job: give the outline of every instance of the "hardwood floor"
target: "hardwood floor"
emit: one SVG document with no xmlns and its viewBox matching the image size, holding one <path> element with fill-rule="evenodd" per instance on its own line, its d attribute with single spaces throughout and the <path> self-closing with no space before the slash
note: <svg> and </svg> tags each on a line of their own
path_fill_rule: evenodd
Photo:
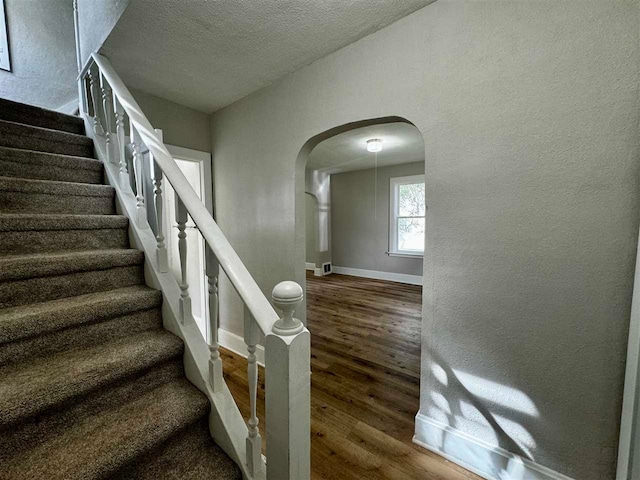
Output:
<svg viewBox="0 0 640 480">
<path fill-rule="evenodd" d="M 307 316 L 311 339 L 312 390 L 311 395 L 311 478 L 319 480 L 350 479 L 382 479 L 475 480 L 479 477 L 435 454 L 413 444 L 414 419 L 419 407 L 420 336 L 421 318 L 421 287 L 335 274 L 325 277 L 317 277 L 307 274 Z M 225 350 L 222 354 L 226 381 L 246 419 L 249 412 L 246 367 L 245 358 Z M 264 372 L 260 368 L 258 413 L 261 433 L 264 440 Z"/>
</svg>

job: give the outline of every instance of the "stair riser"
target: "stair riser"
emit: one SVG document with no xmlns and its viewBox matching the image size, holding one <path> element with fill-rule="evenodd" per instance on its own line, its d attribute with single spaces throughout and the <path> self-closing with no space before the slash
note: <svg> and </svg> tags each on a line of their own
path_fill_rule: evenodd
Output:
<svg viewBox="0 0 640 480">
<path fill-rule="evenodd" d="M 64 133 L 45 130 L 46 131 L 40 131 L 18 124 L 4 125 L 0 124 L 0 146 L 68 155 L 93 158 L 94 154 L 93 144 L 84 137 L 74 137 Z"/>
<path fill-rule="evenodd" d="M 0 176 L 19 178 L 26 178 L 42 180 L 48 180 L 94 184 L 103 184 L 103 171 L 57 167 L 50 165 L 36 165 L 25 163 L 13 162 L 0 159 Z"/>
<path fill-rule="evenodd" d="M 0 428 L 0 437 L 3 447 L 0 451 L 0 462 L 10 458 L 21 450 L 28 449 L 57 436 L 69 425 L 79 423 L 83 420 L 101 410 L 128 402 L 144 394 L 161 385 L 184 376 L 184 371 L 180 357 L 172 361 L 160 364 L 155 367 L 109 385 L 87 396 L 66 405 L 64 410 L 53 409 L 47 413 L 27 419 L 21 423 L 4 430 Z"/>
<path fill-rule="evenodd" d="M 0 283 L 0 308 L 5 308 L 32 303 L 41 302 L 62 298 L 135 285 L 144 284 L 144 278 L 143 265 L 136 265 L 112 268 L 104 270 L 87 271 L 48 277 L 40 277 Z"/>
<path fill-rule="evenodd" d="M 57 231 L 45 230 L 40 231 L 0 232 L 0 255 L 10 255 L 36 253 L 62 252 L 106 249 L 129 248 L 128 231 L 124 228 L 117 229 L 81 230 L 61 230 Z"/>
<path fill-rule="evenodd" d="M 31 338 L 2 345 L 0 349 L 0 366 L 11 363 L 28 361 L 29 359 L 43 356 L 72 349 L 96 345 L 130 336 L 149 330 L 162 328 L 162 321 L 161 310 L 157 308 L 133 313 L 92 324 L 88 321 L 80 325 L 43 335 L 39 335 Z M 92 312 L 88 310 L 86 316 L 91 317 Z M 46 317 L 41 320 L 46 321 Z"/>
<path fill-rule="evenodd" d="M 58 194 L 54 195 L 38 193 L 9 191 L 0 190 L 0 213 L 46 213 L 69 214 L 115 214 L 114 194 L 107 196 L 90 196 L 64 195 Z"/>
</svg>

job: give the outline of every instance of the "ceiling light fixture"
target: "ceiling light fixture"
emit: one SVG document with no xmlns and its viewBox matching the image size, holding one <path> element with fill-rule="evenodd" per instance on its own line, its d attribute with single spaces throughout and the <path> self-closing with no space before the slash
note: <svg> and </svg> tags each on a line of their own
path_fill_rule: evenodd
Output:
<svg viewBox="0 0 640 480">
<path fill-rule="evenodd" d="M 378 152 L 382 150 L 382 140 L 380 139 L 369 139 L 371 140 L 367 140 L 366 145 L 367 143 L 367 151 L 370 152 Z"/>
</svg>

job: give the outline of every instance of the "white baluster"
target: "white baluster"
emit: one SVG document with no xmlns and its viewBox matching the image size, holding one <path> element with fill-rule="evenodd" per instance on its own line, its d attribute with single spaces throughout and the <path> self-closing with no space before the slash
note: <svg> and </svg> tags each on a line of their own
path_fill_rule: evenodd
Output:
<svg viewBox="0 0 640 480">
<path fill-rule="evenodd" d="M 189 289 L 187 271 L 187 258 L 186 225 L 188 216 L 186 208 L 180 199 L 176 194 L 175 210 L 176 220 L 178 227 L 178 244 L 181 272 L 181 279 L 179 286 L 181 291 L 179 300 L 182 324 L 186 324 L 186 319 L 191 317 L 192 313 L 191 308 L 191 299 L 189 293 Z"/>
<path fill-rule="evenodd" d="M 219 262 L 208 245 L 206 248 L 206 272 L 208 279 L 209 305 L 209 348 L 210 352 L 209 369 L 209 378 L 211 386 L 214 392 L 221 391 L 223 383 L 223 367 L 219 352 L 218 333 L 219 326 L 218 321 L 219 310 L 218 303 L 218 288 Z"/>
<path fill-rule="evenodd" d="M 274 324 L 272 333 L 266 336 L 265 347 L 265 354 L 267 433 L 267 478 L 288 479 L 308 479 L 310 475 L 310 340 L 309 333 L 298 319 L 293 318 L 293 313 L 304 297 L 302 288 L 296 282 L 281 282 L 273 289 L 272 296 L 274 305 L 283 312 L 283 317 Z"/>
<path fill-rule="evenodd" d="M 113 142 L 111 128 L 113 114 L 112 91 L 106 79 L 103 75 L 100 75 L 100 84 L 103 108 L 105 120 L 103 127 L 106 140 L 106 148 L 107 158 L 109 162 L 114 163 L 115 160 L 113 152 Z"/>
<path fill-rule="evenodd" d="M 154 175 L 153 183 L 154 185 L 154 198 L 156 218 L 156 240 L 157 244 L 156 249 L 156 258 L 158 266 L 160 272 L 164 273 L 168 271 L 168 255 L 165 240 L 163 209 L 163 199 L 162 186 L 163 172 L 153 158 L 153 154 L 150 152 L 151 165 L 153 165 Z M 162 131 L 158 129 L 155 130 L 162 141 Z"/>
<path fill-rule="evenodd" d="M 118 147 L 117 159 L 119 164 L 119 178 L 120 186 L 124 189 L 129 183 L 126 161 L 126 154 L 125 133 L 124 129 L 125 125 L 124 120 L 124 110 L 119 100 L 114 95 L 116 132 Z"/>
<path fill-rule="evenodd" d="M 136 222 L 139 227 L 143 228 L 147 225 L 146 212 L 144 193 L 144 183 L 143 156 L 141 152 L 142 142 L 140 136 L 131 123 L 130 132 L 132 151 L 133 158 L 132 159 L 136 192 Z"/>
<path fill-rule="evenodd" d="M 255 354 L 258 342 L 260 338 L 259 334 L 259 330 L 249 310 L 245 306 L 244 325 L 244 338 L 248 351 L 248 379 L 250 406 L 250 417 L 247 423 L 248 427 L 248 436 L 246 440 L 246 449 L 247 465 L 250 473 L 254 476 L 262 470 L 262 459 L 261 454 L 262 442 L 258 427 L 259 421 L 257 417 L 257 399 L 258 367 Z"/>
<path fill-rule="evenodd" d="M 94 133 L 101 136 L 103 132 L 100 122 L 100 109 L 102 96 L 100 91 L 98 75 L 99 75 L 97 66 L 93 65 L 89 68 L 88 73 L 93 111 L 93 123 Z"/>
</svg>

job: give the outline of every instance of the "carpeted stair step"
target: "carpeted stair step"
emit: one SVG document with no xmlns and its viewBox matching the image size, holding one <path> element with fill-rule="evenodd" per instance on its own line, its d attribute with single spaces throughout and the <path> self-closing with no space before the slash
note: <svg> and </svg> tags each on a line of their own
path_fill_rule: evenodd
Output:
<svg viewBox="0 0 640 480">
<path fill-rule="evenodd" d="M 209 430 L 207 419 L 202 420 L 189 426 L 178 434 L 171 438 L 157 449 L 147 454 L 111 477 L 112 480 L 125 480 L 129 479 L 144 480 L 155 480 L 159 478 L 167 478 L 187 480 L 208 480 L 212 478 L 220 480 L 242 480 L 242 474 L 239 468 L 212 440 Z M 212 471 L 216 473 L 215 477 L 211 476 Z"/>
<path fill-rule="evenodd" d="M 128 237 L 128 220 L 125 216 L 111 215 L 75 215 L 53 214 L 0 214 L 0 256 L 33 253 L 128 248 L 129 244 Z"/>
<path fill-rule="evenodd" d="M 3 120 L 47 128 L 81 135 L 85 133 L 83 120 L 78 117 L 64 114 L 39 107 L 20 103 L 5 99 L 0 99 L 0 119 Z"/>
<path fill-rule="evenodd" d="M 137 285 L 144 283 L 144 273 L 143 269 L 144 253 L 134 249 L 123 249 L 119 250 L 105 250 L 59 253 L 20 255 L 0 257 L 0 308 L 5 308 L 46 301 Z"/>
<path fill-rule="evenodd" d="M 42 213 L 106 215 L 115 213 L 115 191 L 113 187 L 105 185 L 96 185 L 44 180 L 37 180 L 7 177 L 0 177 L 0 213 Z"/>
<path fill-rule="evenodd" d="M 0 427 L 5 428 L 49 409 L 59 407 L 74 399 L 87 395 L 91 392 L 132 375 L 181 356 L 183 352 L 183 344 L 179 338 L 163 330 L 158 329 L 115 341 L 61 353 L 23 363 L 9 365 L 0 369 Z"/>
<path fill-rule="evenodd" d="M 139 285 L 130 287 L 89 294 L 46 302 L 19 306 L 0 310 L 0 366 L 10 363 L 48 355 L 88 345 L 94 345 L 134 335 L 149 330 L 162 328 L 161 306 L 162 302 L 162 293 L 144 286 Z"/>
<path fill-rule="evenodd" d="M 0 429 L 0 465 L 20 454 L 62 435 L 66 430 L 86 421 L 100 412 L 132 401 L 152 390 L 171 381 L 184 378 L 184 369 L 181 358 L 177 357 L 168 361 L 155 365 L 151 368 L 128 376 L 117 382 L 110 383 L 107 387 L 92 391 L 89 395 L 78 397 L 66 403 L 57 409 L 52 409 Z M 0 468 L 0 479 L 4 478 Z"/>
<path fill-rule="evenodd" d="M 14 177 L 82 183 L 103 184 L 103 164 L 99 160 L 82 157 L 5 147 L 0 147 L 0 176 Z"/>
<path fill-rule="evenodd" d="M 2 120 L 0 120 L 0 146 L 77 156 L 84 157 L 94 157 L 93 141 L 89 138 L 85 136 L 67 132 Z"/>
<path fill-rule="evenodd" d="M 207 398 L 185 379 L 179 379 L 160 386 L 129 402 L 113 406 L 109 409 L 100 411 L 60 432 L 58 436 L 51 438 L 3 463 L 0 478 L 16 480 L 25 479 L 47 479 L 82 480 L 106 478 L 155 448 L 187 426 L 206 416 L 210 408 Z M 213 479 L 215 472 L 210 472 Z"/>
</svg>

